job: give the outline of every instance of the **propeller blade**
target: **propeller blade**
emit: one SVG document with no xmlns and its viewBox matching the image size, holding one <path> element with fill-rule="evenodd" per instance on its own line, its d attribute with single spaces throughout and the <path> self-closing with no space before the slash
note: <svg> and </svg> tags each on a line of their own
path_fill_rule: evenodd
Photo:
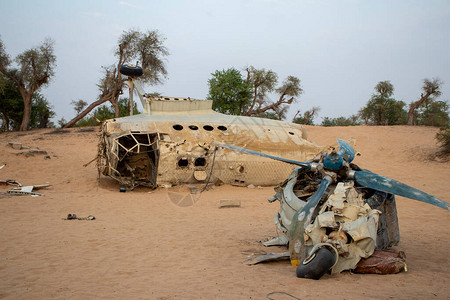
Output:
<svg viewBox="0 0 450 300">
<path fill-rule="evenodd" d="M 352 162 L 355 157 L 355 152 L 353 147 L 346 141 L 340 139 L 336 140 L 338 141 L 339 147 L 338 154 L 343 157 L 344 160 L 350 163 L 351 162 Z"/>
<path fill-rule="evenodd" d="M 397 195 L 416 200 L 434 205 L 445 209 L 450 210 L 450 204 L 444 201 L 426 193 L 417 189 L 395 180 L 387 177 L 370 172 L 366 171 L 355 171 L 354 180 L 359 184 L 366 187 L 377 190 Z"/>
<path fill-rule="evenodd" d="M 307 226 L 311 223 L 312 216 L 319 202 L 329 185 L 331 184 L 332 180 L 330 176 L 325 176 L 322 180 L 317 190 L 311 197 L 302 209 L 298 210 L 294 215 L 290 226 L 289 235 L 289 249 L 291 264 L 296 267 L 300 264 L 302 248 L 304 248 L 304 231 Z"/>
<path fill-rule="evenodd" d="M 251 150 L 237 146 L 228 144 L 224 144 L 214 143 L 217 145 L 224 148 L 235 151 L 247 154 L 263 157 L 269 158 L 280 161 L 300 166 L 310 169 L 311 167 L 311 163 L 300 162 L 288 159 L 278 157 Z"/>
</svg>

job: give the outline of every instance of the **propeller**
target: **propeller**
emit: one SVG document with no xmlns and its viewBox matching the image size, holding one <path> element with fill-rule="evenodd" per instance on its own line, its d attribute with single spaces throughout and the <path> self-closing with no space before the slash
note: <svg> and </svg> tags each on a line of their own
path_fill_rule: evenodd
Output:
<svg viewBox="0 0 450 300">
<path fill-rule="evenodd" d="M 338 171 L 344 168 L 348 168 L 347 172 L 348 176 L 361 186 L 405 197 L 427 203 L 449 210 L 450 210 L 450 204 L 424 192 L 390 178 L 367 171 L 357 171 L 351 170 L 348 164 L 355 158 L 355 152 L 353 148 L 348 142 L 338 139 L 339 147 L 338 152 L 334 151 L 324 157 L 321 163 L 314 163 L 302 162 L 278 157 L 240 147 L 233 145 L 216 143 L 218 146 L 242 153 L 265 157 L 303 167 L 309 170 L 315 165 L 322 165 L 325 170 L 334 171 Z"/>
<path fill-rule="evenodd" d="M 354 180 L 359 184 L 366 187 L 377 190 L 397 195 L 416 200 L 437 206 L 445 209 L 450 210 L 448 203 L 431 195 L 393 179 L 380 175 L 367 171 L 355 171 L 354 176 Z"/>
<path fill-rule="evenodd" d="M 238 152 L 240 152 L 246 154 L 269 158 L 280 161 L 304 167 L 307 169 L 311 169 L 311 163 L 301 162 L 288 159 L 286 159 L 274 156 L 259 152 L 251 150 L 241 147 L 233 145 L 228 144 L 224 144 L 214 143 L 217 145 L 224 148 Z"/>
<path fill-rule="evenodd" d="M 332 178 L 329 176 L 325 176 L 322 180 L 317 190 L 303 207 L 294 214 L 291 224 L 289 232 L 289 250 L 291 263 L 295 268 L 299 265 L 301 257 L 301 249 L 304 249 L 303 245 L 304 241 L 303 234 L 306 228 L 311 222 L 312 217 L 317 206 L 320 200 L 328 187 L 332 182 Z"/>
</svg>

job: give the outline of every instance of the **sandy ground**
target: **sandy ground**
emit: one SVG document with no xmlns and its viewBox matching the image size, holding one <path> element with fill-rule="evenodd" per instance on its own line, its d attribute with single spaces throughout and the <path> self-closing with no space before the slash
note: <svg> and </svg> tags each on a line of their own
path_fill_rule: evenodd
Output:
<svg viewBox="0 0 450 300">
<path fill-rule="evenodd" d="M 281 248 L 264 248 L 258 241 L 277 234 L 272 218 L 280 206 L 266 201 L 274 192 L 272 187 L 257 189 L 228 186 L 221 186 L 203 193 L 195 205 L 188 207 L 175 206 L 169 199 L 169 192 L 178 192 L 177 188 L 152 191 L 140 188 L 132 192 L 119 193 L 117 182 L 103 177 L 98 183 L 95 163 L 83 168 L 96 154 L 97 136 L 95 131 L 72 129 L 65 133 L 51 134 L 52 130 L 40 130 L 24 133 L 0 133 L 0 165 L 7 164 L 0 172 L 0 179 L 14 179 L 25 185 L 52 183 L 52 187 L 42 191 L 46 195 L 39 197 L 6 195 L 8 187 L 0 186 L 0 298 L 11 299 L 218 299 L 263 299 L 272 292 L 284 292 L 301 299 L 450 299 L 449 249 L 450 243 L 450 213 L 440 208 L 399 197 L 397 203 L 401 235 L 401 242 L 398 249 L 406 252 L 409 272 L 392 275 L 363 275 L 347 272 L 337 275 L 326 275 L 319 281 L 296 278 L 294 269 L 287 261 L 249 266 L 242 262 L 252 254 L 285 250 Z M 437 129 L 418 127 L 308 127 L 309 139 L 321 145 L 333 143 L 336 138 L 356 138 L 357 149 L 363 154 L 354 161 L 362 167 L 409 184 L 450 202 L 450 163 L 426 160 L 427 155 L 436 150 L 434 136 Z M 6 144 L 14 141 L 49 151 L 50 160 L 41 155 L 27 157 L 18 154 Z M 242 200 L 242 208 L 218 209 L 219 201 L 225 198 Z M 70 212 L 82 217 L 93 215 L 98 219 L 92 221 L 62 220 Z M 268 296 L 273 299 L 294 299 L 286 294 L 275 293 Z"/>
</svg>

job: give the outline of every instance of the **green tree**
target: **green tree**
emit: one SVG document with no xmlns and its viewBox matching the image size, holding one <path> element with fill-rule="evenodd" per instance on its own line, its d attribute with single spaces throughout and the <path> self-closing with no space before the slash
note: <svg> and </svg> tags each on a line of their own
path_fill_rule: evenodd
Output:
<svg viewBox="0 0 450 300">
<path fill-rule="evenodd" d="M 320 110 L 320 107 L 314 107 L 311 109 L 306 111 L 301 115 L 300 116 L 300 111 L 296 111 L 298 112 L 295 114 L 292 122 L 295 123 L 306 125 L 314 125 L 314 119 L 317 115 Z"/>
<path fill-rule="evenodd" d="M 289 105 L 293 103 L 303 92 L 300 81 L 297 77 L 289 76 L 283 81 L 282 85 L 276 88 L 278 81 L 278 75 L 274 72 L 270 70 L 260 69 L 256 69 L 251 66 L 246 69 L 247 73 L 247 81 L 252 87 L 253 92 L 252 93 L 253 97 L 252 102 L 248 110 L 243 114 L 249 116 L 257 116 L 264 117 L 265 112 L 271 110 L 279 116 L 280 120 L 284 118 Z M 274 102 L 270 101 L 268 95 L 274 91 L 278 96 L 278 100 Z"/>
<path fill-rule="evenodd" d="M 443 101 L 433 100 L 433 99 L 428 101 L 424 106 L 417 111 L 419 111 L 417 123 L 420 125 L 442 127 L 446 127 L 450 126 L 449 110 L 449 106 L 447 102 Z"/>
<path fill-rule="evenodd" d="M 49 120 L 55 116 L 55 112 L 54 112 L 52 107 L 49 102 L 45 99 L 43 95 L 37 93 L 33 96 L 32 105 L 32 111 L 30 121 L 30 128 L 44 128 L 55 127 L 53 123 Z"/>
<path fill-rule="evenodd" d="M 407 125 L 415 125 L 417 120 L 416 118 L 417 114 L 416 115 L 416 110 L 425 104 L 429 101 L 440 96 L 441 92 L 442 81 L 438 78 L 434 78 L 430 80 L 426 78 L 423 83 L 422 90 L 423 91 L 420 96 L 419 100 L 411 103 L 409 108 L 408 115 L 408 120 Z"/>
<path fill-rule="evenodd" d="M 360 110 L 359 115 L 365 124 L 376 125 L 395 125 L 406 124 L 407 118 L 407 113 L 404 108 L 406 104 L 402 101 L 398 101 L 392 98 L 394 88 L 390 81 L 381 81 L 374 88 L 376 92 L 364 107 Z"/>
<path fill-rule="evenodd" d="M 439 132 L 436 134 L 436 138 L 440 147 L 440 154 L 443 155 L 449 155 L 450 153 L 450 127 L 446 127 L 448 128 L 441 128 Z"/>
<path fill-rule="evenodd" d="M 23 118 L 24 106 L 23 100 L 17 87 L 11 80 L 0 73 L 0 113 L 2 120 L 1 131 L 15 130 L 19 130 Z M 33 96 L 31 106 L 31 114 L 28 128 L 32 129 L 35 128 L 45 128 L 54 126 L 50 119 L 55 116 L 55 113 L 47 100 L 39 93 L 35 93 Z"/>
<path fill-rule="evenodd" d="M 67 123 L 64 127 L 71 127 L 88 114 L 94 108 L 108 101 L 113 105 L 115 118 L 120 116 L 120 110 L 118 102 L 123 90 L 128 87 L 127 78 L 119 73 L 119 69 L 122 64 L 130 64 L 139 61 L 145 73 L 139 78 L 142 83 L 152 85 L 161 83 L 167 75 L 167 71 L 165 66 L 164 57 L 169 54 L 167 49 L 164 45 L 165 38 L 160 35 L 157 31 L 148 31 L 144 33 L 136 30 L 130 30 L 123 32 L 119 39 L 115 54 L 117 60 L 115 64 L 103 68 L 104 74 L 98 85 L 100 93 L 97 100 L 89 105 L 79 114 L 73 119 Z"/>
<path fill-rule="evenodd" d="M 238 114 L 249 116 L 267 117 L 274 118 L 274 113 L 277 119 L 283 119 L 287 110 L 289 105 L 303 92 L 298 78 L 293 76 L 288 76 L 278 88 L 276 87 L 278 83 L 278 76 L 274 71 L 263 69 L 257 69 L 251 66 L 246 69 L 247 76 L 243 79 L 240 72 L 233 68 L 213 73 L 213 77 L 208 81 L 209 85 L 209 93 L 208 98 L 215 100 L 213 106 L 215 110 L 225 113 Z M 278 100 L 274 102 L 268 98 L 271 93 L 277 94 Z"/>
<path fill-rule="evenodd" d="M 18 130 L 19 129 L 23 114 L 23 100 L 18 89 L 10 79 L 0 73 L 0 113 L 2 121 L 1 131 Z"/>
<path fill-rule="evenodd" d="M 243 79 L 241 74 L 236 68 L 231 68 L 229 69 L 215 72 L 211 74 L 212 78 L 208 80 L 209 90 L 208 99 L 213 100 L 213 109 L 221 113 L 236 115 L 240 115 L 244 113 L 250 103 L 251 91 L 251 87 L 248 82 Z"/>
<path fill-rule="evenodd" d="M 28 130 L 31 118 L 32 108 L 32 100 L 35 93 L 48 84 L 51 78 L 54 74 L 54 70 L 56 66 L 56 57 L 54 54 L 54 43 L 51 39 L 47 39 L 39 46 L 25 51 L 17 56 L 14 61 L 18 67 L 11 66 L 11 61 L 4 48 L 3 43 L 0 38 L 0 72 L 10 79 L 17 87 L 20 93 L 24 103 L 22 121 L 19 129 L 22 131 Z"/>
<path fill-rule="evenodd" d="M 79 115 L 88 104 L 87 102 L 81 99 L 80 99 L 76 101 L 72 100 L 71 103 L 73 105 L 75 112 L 76 110 L 76 115 Z"/>
<path fill-rule="evenodd" d="M 335 118 L 324 117 L 321 126 L 326 126 L 324 127 L 331 126 L 354 126 L 361 125 L 361 123 L 359 120 L 359 116 L 357 115 L 353 115 L 349 117 L 343 117 L 343 116 Z"/>
</svg>

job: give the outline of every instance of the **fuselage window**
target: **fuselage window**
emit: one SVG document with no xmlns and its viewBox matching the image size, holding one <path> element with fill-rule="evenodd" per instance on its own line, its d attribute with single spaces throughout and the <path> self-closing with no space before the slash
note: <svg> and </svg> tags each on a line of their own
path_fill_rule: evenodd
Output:
<svg viewBox="0 0 450 300">
<path fill-rule="evenodd" d="M 189 125 L 189 128 L 192 130 L 198 130 L 198 126 L 194 125 Z"/>
<path fill-rule="evenodd" d="M 189 162 L 188 163 L 188 159 L 184 158 L 182 158 L 178 160 L 178 166 L 182 168 L 185 167 L 187 167 Z"/>
<path fill-rule="evenodd" d="M 212 131 L 214 128 L 212 126 L 208 125 L 204 125 L 203 128 L 204 130 L 208 131 Z"/>
<path fill-rule="evenodd" d="M 222 126 L 218 126 L 217 128 L 222 131 L 226 131 L 227 129 L 227 127 L 220 125 Z"/>
<path fill-rule="evenodd" d="M 196 158 L 194 162 L 194 165 L 198 167 L 199 166 L 205 166 L 206 164 L 206 159 L 202 157 L 198 157 L 200 158 Z"/>
<path fill-rule="evenodd" d="M 175 124 L 177 125 L 173 125 L 173 128 L 178 131 L 182 130 L 183 128 L 183 126 L 179 124 Z"/>
</svg>

